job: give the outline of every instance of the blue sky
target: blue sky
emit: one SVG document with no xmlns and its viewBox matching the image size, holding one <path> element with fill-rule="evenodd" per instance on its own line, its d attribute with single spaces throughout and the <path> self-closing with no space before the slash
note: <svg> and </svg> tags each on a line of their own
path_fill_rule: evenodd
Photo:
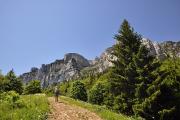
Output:
<svg viewBox="0 0 180 120">
<path fill-rule="evenodd" d="M 92 59 L 101 54 L 104 50 L 115 42 L 113 39 L 114 34 L 116 34 L 123 19 L 127 19 L 135 29 L 139 33 L 145 37 L 157 41 L 172 40 L 176 41 L 180 40 L 180 0 L 0 0 L 0 68 L 4 74 L 8 71 L 13 68 L 17 75 L 29 71 L 32 66 L 40 67 L 43 63 L 47 64 L 63 57 L 65 53 L 72 52 L 80 53 L 88 59 Z"/>
</svg>

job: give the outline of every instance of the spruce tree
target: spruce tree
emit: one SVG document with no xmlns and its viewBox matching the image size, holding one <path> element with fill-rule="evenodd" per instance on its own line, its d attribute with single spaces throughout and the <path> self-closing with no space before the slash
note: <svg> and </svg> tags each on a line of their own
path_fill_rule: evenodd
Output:
<svg viewBox="0 0 180 120">
<path fill-rule="evenodd" d="M 152 82 L 158 78 L 159 74 L 159 68 L 161 65 L 159 61 L 159 60 L 156 59 L 155 56 L 151 56 L 149 55 L 149 51 L 146 47 L 146 46 L 142 44 L 137 54 L 134 58 L 133 62 L 134 62 L 136 68 L 137 76 L 135 79 L 136 83 L 135 81 L 136 86 L 135 89 L 135 93 L 136 103 L 140 103 L 148 96 L 148 92 L 147 94 L 146 89 L 150 86 Z"/>
<path fill-rule="evenodd" d="M 16 76 L 13 70 L 12 70 L 10 71 L 9 71 L 5 77 L 8 81 L 9 79 L 8 88 L 7 86 L 7 91 L 13 90 L 20 94 L 22 94 L 23 90 L 23 86 L 21 85 L 23 85 L 21 80 L 18 78 Z"/>
<path fill-rule="evenodd" d="M 134 99 L 135 87 L 135 79 L 137 75 L 136 68 L 134 63 L 133 60 L 137 54 L 140 48 L 141 44 L 141 36 L 135 32 L 134 31 L 134 30 L 129 24 L 127 20 L 124 20 L 118 33 L 115 37 L 116 41 L 117 41 L 113 48 L 113 54 L 116 58 L 112 63 L 114 64 L 114 68 L 113 66 L 112 68 L 109 81 L 110 83 L 110 89 L 111 93 L 115 96 L 114 110 L 115 109 L 126 114 L 133 114 L 132 107 Z"/>
<path fill-rule="evenodd" d="M 143 45 L 141 35 L 137 34 L 129 24 L 126 20 L 122 23 L 118 36 L 117 34 L 116 37 L 117 43 L 114 47 L 114 50 L 113 55 L 117 57 L 116 58 L 113 62 L 114 63 L 114 67 L 112 67 L 110 78 L 111 87 L 111 91 L 114 96 L 115 96 L 114 105 L 114 109 L 115 109 L 126 114 L 131 114 L 136 113 L 136 111 L 137 105 L 142 103 L 148 97 L 148 93 L 147 90 L 155 80 L 159 78 L 159 68 L 161 64 L 160 63 L 155 57 L 156 56 L 151 56 L 149 55 L 149 51 L 145 45 Z"/>
<path fill-rule="evenodd" d="M 161 67 L 160 74 L 157 78 L 157 79 L 152 82 L 146 90 L 148 94 L 148 95 L 142 103 L 134 106 L 135 113 L 146 119 L 151 120 L 175 120 L 180 119 L 180 114 L 179 116 L 180 110 L 180 66 L 179 59 L 178 59 L 175 61 L 171 59 L 167 60 L 166 60 Z"/>
</svg>

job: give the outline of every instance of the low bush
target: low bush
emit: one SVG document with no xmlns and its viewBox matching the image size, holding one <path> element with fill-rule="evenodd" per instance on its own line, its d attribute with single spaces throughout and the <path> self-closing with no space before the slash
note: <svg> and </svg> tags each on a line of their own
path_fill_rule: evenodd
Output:
<svg viewBox="0 0 180 120">
<path fill-rule="evenodd" d="M 30 94 L 41 93 L 41 88 L 40 81 L 38 80 L 32 80 L 32 81 L 28 83 L 28 84 L 25 88 L 25 92 L 23 93 L 27 94 Z"/>
<path fill-rule="evenodd" d="M 75 81 L 72 86 L 71 91 L 71 97 L 75 99 L 78 99 L 83 101 L 87 101 L 87 93 L 85 87 L 83 83 L 79 81 Z"/>
<path fill-rule="evenodd" d="M 103 86 L 99 83 L 95 85 L 89 92 L 88 97 L 88 101 L 91 103 L 101 105 L 102 104 L 104 99 L 103 92 Z"/>
</svg>

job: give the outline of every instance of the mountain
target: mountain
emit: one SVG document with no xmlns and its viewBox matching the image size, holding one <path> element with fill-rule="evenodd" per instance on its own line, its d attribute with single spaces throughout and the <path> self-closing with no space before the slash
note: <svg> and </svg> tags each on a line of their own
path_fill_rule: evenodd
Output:
<svg viewBox="0 0 180 120">
<path fill-rule="evenodd" d="M 42 65 L 39 69 L 34 67 L 33 68 L 32 67 L 30 72 L 20 75 L 20 77 L 23 81 L 25 84 L 32 80 L 40 80 L 41 82 L 41 86 L 45 87 L 53 83 L 60 82 L 66 80 L 76 79 L 74 78 L 79 76 L 77 75 L 81 72 L 79 71 L 85 67 L 89 67 L 90 66 L 89 61 L 82 56 L 76 53 L 69 53 L 65 55 L 64 54 L 64 59 L 58 60 L 55 61 L 55 62 L 48 64 L 42 64 Z"/>
<path fill-rule="evenodd" d="M 111 61 L 117 59 L 111 54 L 113 51 L 113 47 L 109 47 L 98 57 L 97 57 L 93 60 L 88 60 L 81 55 L 80 55 L 76 53 L 71 53 L 65 54 L 63 59 L 59 60 L 56 60 L 55 62 L 48 64 L 44 64 L 39 68 L 33 67 L 30 72 L 20 75 L 20 77 L 26 85 L 29 81 L 34 80 L 40 80 L 41 82 L 41 86 L 45 87 L 54 83 L 76 79 L 85 75 L 88 73 L 93 72 L 93 74 L 99 73 L 103 72 L 113 65 Z M 151 55 L 155 56 L 160 59 L 165 59 L 168 55 L 172 56 L 174 54 L 178 57 L 180 57 L 180 41 L 176 42 L 168 41 L 160 43 L 154 42 L 148 39 L 143 38 L 142 41 L 143 44 L 146 45 L 149 50 L 149 55 Z"/>
</svg>

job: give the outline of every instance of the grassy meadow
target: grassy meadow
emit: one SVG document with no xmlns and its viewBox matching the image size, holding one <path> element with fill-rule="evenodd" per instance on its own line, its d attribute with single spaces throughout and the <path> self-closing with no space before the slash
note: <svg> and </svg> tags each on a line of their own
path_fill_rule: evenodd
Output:
<svg viewBox="0 0 180 120">
<path fill-rule="evenodd" d="M 43 120 L 47 118 L 49 110 L 48 101 L 46 96 L 42 95 L 23 95 L 19 96 L 15 95 L 13 97 L 9 95 L 6 95 L 4 98 L 6 99 L 0 99 L 0 120 Z M 2 98 L 2 95 L 1 96 Z"/>
</svg>

